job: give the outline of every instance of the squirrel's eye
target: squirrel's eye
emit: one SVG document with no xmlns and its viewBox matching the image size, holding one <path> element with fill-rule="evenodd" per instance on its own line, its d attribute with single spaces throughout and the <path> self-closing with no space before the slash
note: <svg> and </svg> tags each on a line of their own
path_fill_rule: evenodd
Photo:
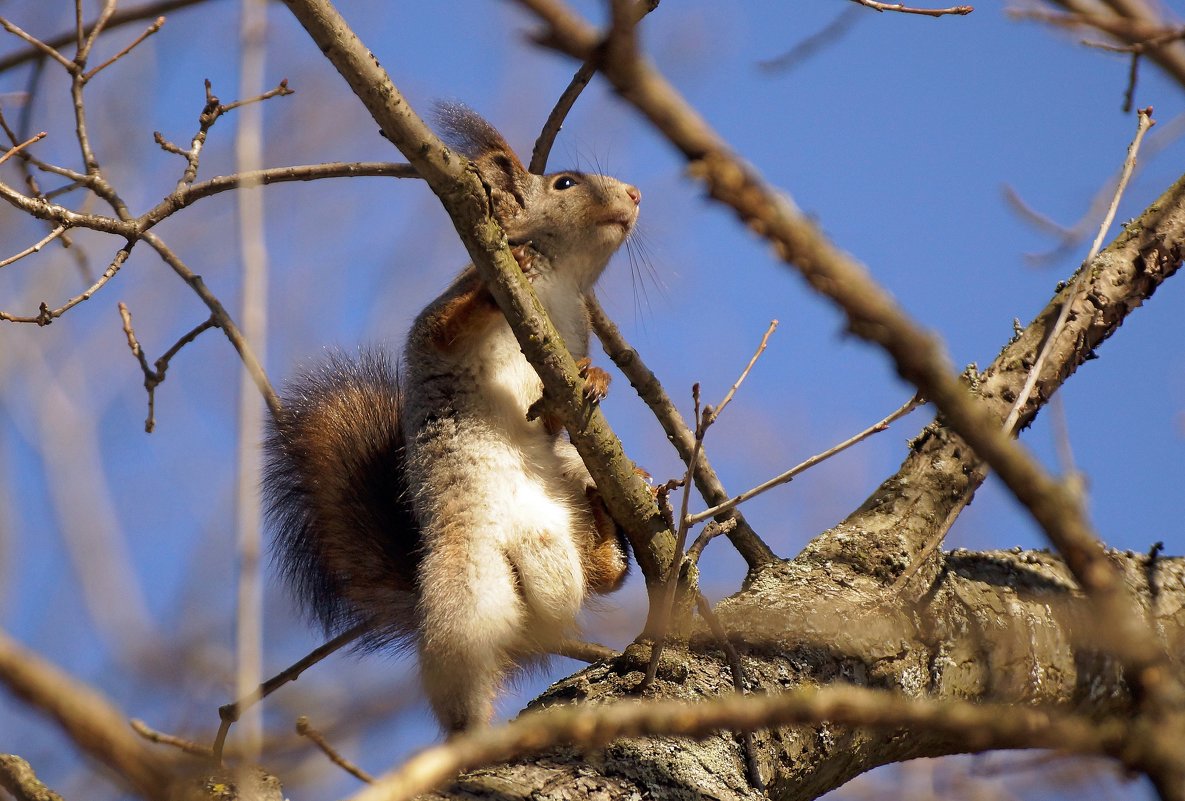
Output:
<svg viewBox="0 0 1185 801">
<path fill-rule="evenodd" d="M 557 178 L 553 184 L 553 188 L 557 190 L 565 190 L 573 187 L 577 185 L 577 181 L 570 176 L 565 175 Z"/>
</svg>

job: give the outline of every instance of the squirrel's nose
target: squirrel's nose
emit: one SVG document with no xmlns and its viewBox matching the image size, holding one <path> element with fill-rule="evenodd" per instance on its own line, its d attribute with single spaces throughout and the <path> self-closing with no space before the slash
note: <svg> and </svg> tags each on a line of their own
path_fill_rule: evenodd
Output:
<svg viewBox="0 0 1185 801">
<path fill-rule="evenodd" d="M 637 207 L 640 203 L 641 197 L 641 193 L 639 189 L 629 184 L 626 188 L 627 194 Z"/>
</svg>

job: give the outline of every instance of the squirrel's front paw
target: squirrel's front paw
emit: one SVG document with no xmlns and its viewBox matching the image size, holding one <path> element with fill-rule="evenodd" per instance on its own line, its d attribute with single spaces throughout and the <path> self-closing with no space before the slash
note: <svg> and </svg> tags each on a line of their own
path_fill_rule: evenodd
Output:
<svg viewBox="0 0 1185 801">
<path fill-rule="evenodd" d="M 585 357 L 577 361 L 577 366 L 586 383 L 584 391 L 585 397 L 597 404 L 606 397 L 611 380 L 611 375 L 604 370 L 593 365 L 589 357 Z"/>
</svg>

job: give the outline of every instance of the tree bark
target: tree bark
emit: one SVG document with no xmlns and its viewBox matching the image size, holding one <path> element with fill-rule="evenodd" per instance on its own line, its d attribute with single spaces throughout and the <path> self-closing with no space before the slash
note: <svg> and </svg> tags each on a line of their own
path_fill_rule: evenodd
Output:
<svg viewBox="0 0 1185 801">
<path fill-rule="evenodd" d="M 907 697 L 994 701 L 1072 711 L 1099 720 L 1126 712 L 1131 702 L 1117 662 L 1107 655 L 1062 560 L 1044 551 L 955 552 L 944 555 L 937 576 L 927 583 L 921 600 L 904 603 L 886 598 L 879 553 L 849 560 L 804 556 L 761 568 L 745 590 L 719 604 L 717 610 L 743 660 L 750 693 L 771 694 L 802 686 L 838 683 L 891 690 Z M 565 798 L 571 797 L 748 799 L 760 796 L 748 784 L 739 736 L 722 731 L 701 741 L 667 737 L 622 740 L 595 751 L 563 748 L 503 766 L 469 772 L 432 797 Z M 973 736 L 959 737 L 923 729 L 853 729 L 822 723 L 783 727 L 758 733 L 757 757 L 771 797 L 784 801 L 811 800 L 874 767 L 899 760 L 979 751 Z M 1185 560 L 1112 553 L 1129 588 L 1162 635 L 1171 654 L 1185 647 Z M 712 635 L 700 628 L 686 647 L 669 650 L 649 697 L 698 701 L 733 692 L 728 664 Z M 600 704 L 631 697 L 644 673 L 649 649 L 635 646 L 613 661 L 592 666 L 550 688 L 530 708 L 569 703 Z"/>
</svg>

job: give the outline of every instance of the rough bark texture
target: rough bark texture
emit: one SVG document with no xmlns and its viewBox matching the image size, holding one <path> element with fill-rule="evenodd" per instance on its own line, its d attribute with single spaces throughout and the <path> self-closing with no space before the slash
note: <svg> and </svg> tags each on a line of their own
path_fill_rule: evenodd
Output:
<svg viewBox="0 0 1185 801">
<path fill-rule="evenodd" d="M 888 558 L 874 552 L 869 559 L 801 558 L 764 567 L 744 591 L 722 602 L 717 610 L 742 654 L 750 693 L 775 693 L 801 685 L 840 683 L 893 690 L 907 696 L 1002 701 L 1072 710 L 1100 718 L 1126 710 L 1129 699 L 1117 665 L 1099 650 L 1100 641 L 1062 562 L 1050 553 L 1019 551 L 948 553 L 919 603 L 886 602 L 882 577 Z M 739 737 L 726 731 L 698 742 L 667 737 L 620 741 L 597 751 L 557 750 L 542 757 L 466 774 L 436 798 L 691 798 L 746 799 L 760 796 L 748 784 Z M 904 759 L 976 751 L 976 744 L 919 731 L 852 730 L 823 724 L 780 728 L 758 734 L 758 758 L 772 798 L 811 799 L 876 766 Z M 1185 647 L 1185 560 L 1116 553 L 1112 558 L 1123 567 L 1129 586 L 1163 634 L 1170 653 Z M 687 648 L 669 651 L 650 695 L 694 701 L 733 692 L 728 666 L 712 636 L 697 630 Z M 532 707 L 574 702 L 596 704 L 630 697 L 644 674 L 648 650 L 638 647 L 611 662 L 593 666 L 551 687 Z"/>
</svg>

